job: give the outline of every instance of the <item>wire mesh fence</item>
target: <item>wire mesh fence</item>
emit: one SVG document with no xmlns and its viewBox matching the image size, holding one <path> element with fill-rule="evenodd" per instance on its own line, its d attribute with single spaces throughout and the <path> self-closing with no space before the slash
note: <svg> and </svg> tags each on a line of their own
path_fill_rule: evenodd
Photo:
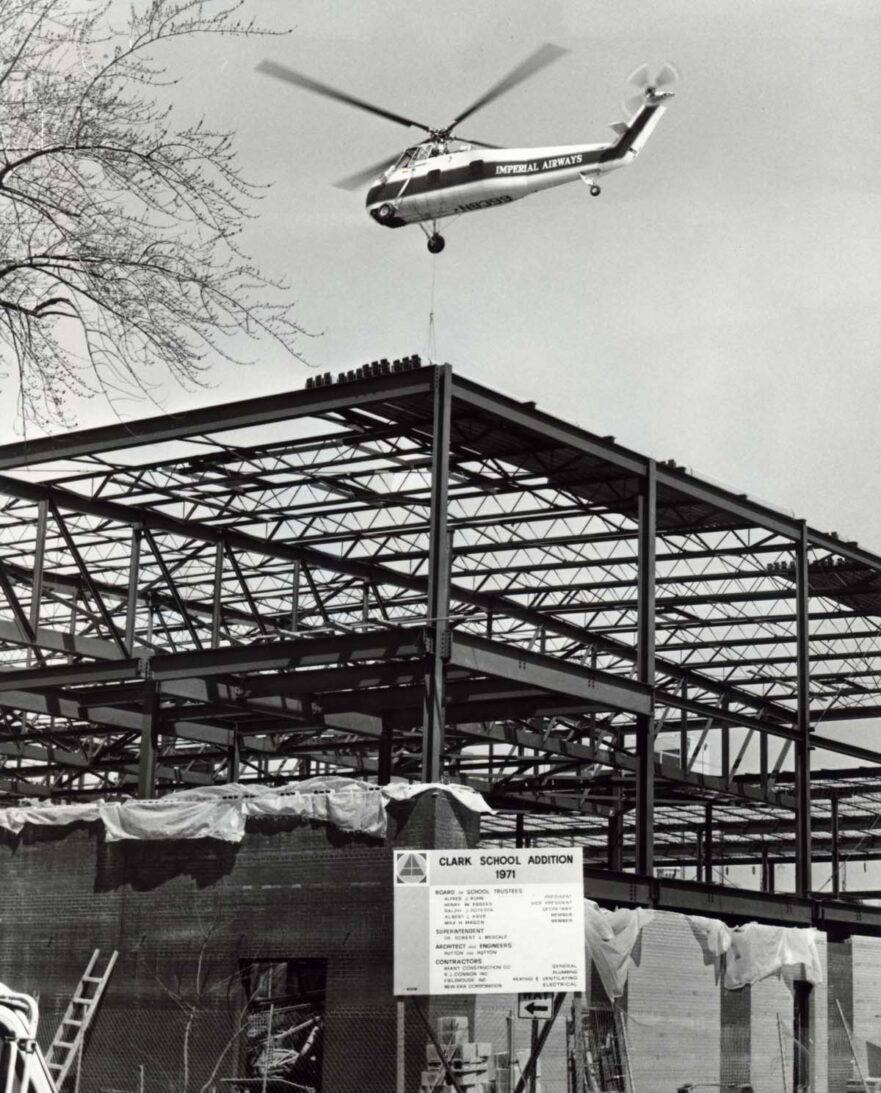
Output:
<svg viewBox="0 0 881 1093">
<path fill-rule="evenodd" d="M 123 953 L 81 1057 L 65 1083 L 64 1093 L 398 1093 L 805 1093 L 881 1093 L 881 946 L 870 940 L 824 944 L 824 981 L 813 986 L 788 971 L 739 990 L 727 989 L 718 968 L 706 963 L 683 923 L 658 917 L 637 955 L 622 995 L 611 1000 L 591 964 L 584 994 L 537 996 L 531 1010 L 518 995 L 470 995 L 393 999 L 390 976 L 371 966 L 332 966 L 318 959 L 244 960 L 195 947 L 157 969 Z M 78 957 L 41 1000 L 41 1043 L 50 1042 L 82 967 Z"/>
<path fill-rule="evenodd" d="M 828 1039 L 811 1035 L 802 1042 L 793 1020 L 792 997 L 782 983 L 779 998 L 748 1008 L 745 1021 L 709 1008 L 697 1018 L 674 1003 L 645 1005 L 627 999 L 596 1005 L 578 994 L 563 995 L 554 1019 L 524 1017 L 517 996 L 495 995 L 408 999 L 385 1009 L 346 1004 L 320 1008 L 309 1002 L 275 1003 L 249 1008 L 236 998 L 198 1012 L 166 1005 L 103 1014 L 81 1061 L 71 1072 L 63 1093 L 349 1093 L 629 1093 L 837 1093 L 863 1093 L 863 1086 L 852 1084 L 873 1048 L 871 1040 L 851 1032 L 855 1051 L 842 1024 L 830 1026 Z M 847 1062 L 837 1081 L 817 1082 L 826 1052 Z"/>
</svg>

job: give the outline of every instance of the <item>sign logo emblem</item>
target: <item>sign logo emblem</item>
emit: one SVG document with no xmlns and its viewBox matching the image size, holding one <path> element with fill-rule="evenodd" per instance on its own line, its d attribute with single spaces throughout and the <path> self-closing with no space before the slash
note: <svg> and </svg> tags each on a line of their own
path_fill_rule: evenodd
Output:
<svg viewBox="0 0 881 1093">
<path fill-rule="evenodd" d="M 426 854 L 417 852 L 408 852 L 399 856 L 396 863 L 396 884 L 428 884 L 428 867 Z"/>
</svg>

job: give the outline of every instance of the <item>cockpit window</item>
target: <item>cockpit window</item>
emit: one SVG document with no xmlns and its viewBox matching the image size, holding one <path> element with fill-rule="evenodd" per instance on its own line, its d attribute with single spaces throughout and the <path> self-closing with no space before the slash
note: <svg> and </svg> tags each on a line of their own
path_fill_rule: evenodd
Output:
<svg viewBox="0 0 881 1093">
<path fill-rule="evenodd" d="M 404 151 L 394 166 L 397 169 L 411 166 L 416 160 L 421 147 L 418 146 Z"/>
<path fill-rule="evenodd" d="M 440 143 L 432 143 L 430 142 L 409 148 L 402 154 L 394 165 L 393 170 L 411 167 L 443 152 L 443 145 Z"/>
</svg>

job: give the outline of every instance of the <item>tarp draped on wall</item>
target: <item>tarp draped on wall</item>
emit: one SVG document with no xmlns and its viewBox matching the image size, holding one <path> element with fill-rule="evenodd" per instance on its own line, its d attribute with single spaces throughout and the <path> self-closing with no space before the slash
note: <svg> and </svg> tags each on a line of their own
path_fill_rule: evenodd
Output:
<svg viewBox="0 0 881 1093">
<path fill-rule="evenodd" d="M 687 917 L 697 941 L 715 963 L 726 988 L 735 990 L 781 972 L 786 968 L 796 969 L 812 984 L 822 983 L 822 966 L 814 929 L 774 926 L 752 923 L 733 928 L 718 920 L 696 916 Z M 624 993 L 629 973 L 634 964 L 634 951 L 643 928 L 653 920 L 655 912 L 647 908 L 606 910 L 590 900 L 584 900 L 586 948 L 609 998 L 614 1001 Z"/>
<path fill-rule="evenodd" d="M 624 993 L 628 975 L 633 963 L 633 951 L 638 941 L 642 928 L 653 920 L 655 912 L 650 909 L 634 909 L 618 908 L 613 911 L 600 907 L 592 900 L 584 900 L 584 924 L 585 944 L 588 955 L 592 960 L 610 1000 L 614 1000 Z"/>
<path fill-rule="evenodd" d="M 689 915 L 688 919 L 695 936 L 707 954 L 711 956 L 720 970 L 724 967 L 723 985 L 729 989 L 738 989 L 780 972 L 785 968 L 803 968 L 804 978 L 812 984 L 822 983 L 822 967 L 816 940 L 817 931 L 811 928 L 782 927 L 753 923 L 731 928 L 718 920 Z"/>
<path fill-rule="evenodd" d="M 131 839 L 154 840 L 213 838 L 236 843 L 243 840 L 247 818 L 293 816 L 329 823 L 345 831 L 384 837 L 387 830 L 386 806 L 389 802 L 406 800 L 426 792 L 445 792 L 474 812 L 493 812 L 480 794 L 464 786 L 399 783 L 380 786 L 342 777 L 315 778 L 279 787 L 232 784 L 202 787 L 180 791 L 157 799 L 63 805 L 48 805 L 29 802 L 19 807 L 0 809 L 0 827 L 18 835 L 26 825 L 65 825 L 81 822 L 103 822 L 108 841 Z"/>
</svg>

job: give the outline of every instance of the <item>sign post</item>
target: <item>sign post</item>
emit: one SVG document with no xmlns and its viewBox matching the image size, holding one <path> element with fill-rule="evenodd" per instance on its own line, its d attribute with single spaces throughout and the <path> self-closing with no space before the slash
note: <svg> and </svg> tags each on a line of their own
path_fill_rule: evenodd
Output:
<svg viewBox="0 0 881 1093">
<path fill-rule="evenodd" d="M 579 850 L 552 849 L 500 850 L 406 850 L 394 852 L 394 991 L 397 996 L 495 993 L 540 994 L 542 1001 L 534 1014 L 517 1012 L 522 1016 L 551 1017 L 554 993 L 583 990 L 585 981 L 582 856 Z"/>
</svg>

